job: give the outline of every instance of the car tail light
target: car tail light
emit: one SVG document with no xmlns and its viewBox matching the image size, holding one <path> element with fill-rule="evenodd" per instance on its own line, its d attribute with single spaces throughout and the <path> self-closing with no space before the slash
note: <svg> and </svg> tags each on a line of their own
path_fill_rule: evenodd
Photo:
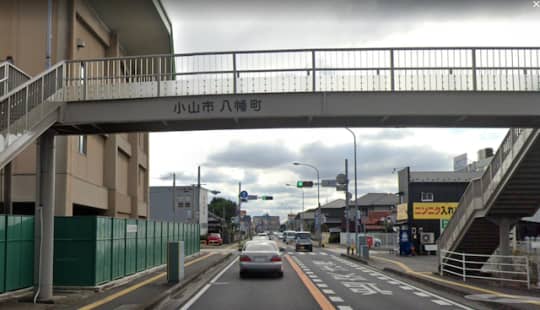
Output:
<svg viewBox="0 0 540 310">
<path fill-rule="evenodd" d="M 249 256 L 245 255 L 241 255 L 240 258 L 240 262 L 250 262 L 251 260 Z"/>
<path fill-rule="evenodd" d="M 276 255 L 271 258 L 271 262 L 281 262 L 282 260 L 282 258 L 280 256 Z"/>
</svg>

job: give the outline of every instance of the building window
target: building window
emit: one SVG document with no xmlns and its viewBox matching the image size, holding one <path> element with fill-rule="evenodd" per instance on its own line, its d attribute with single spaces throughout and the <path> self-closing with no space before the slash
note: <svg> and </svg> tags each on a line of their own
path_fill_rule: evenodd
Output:
<svg viewBox="0 0 540 310">
<path fill-rule="evenodd" d="M 421 192 L 421 201 L 424 202 L 430 202 L 434 201 L 434 196 L 432 192 Z"/>
<path fill-rule="evenodd" d="M 87 155 L 87 136 L 85 135 L 79 135 L 78 138 L 77 148 L 79 153 L 83 155 Z"/>
</svg>

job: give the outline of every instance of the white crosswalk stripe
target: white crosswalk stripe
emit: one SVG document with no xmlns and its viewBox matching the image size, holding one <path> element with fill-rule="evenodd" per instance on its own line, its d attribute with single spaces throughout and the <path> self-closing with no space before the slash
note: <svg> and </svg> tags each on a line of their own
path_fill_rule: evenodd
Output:
<svg viewBox="0 0 540 310">
<path fill-rule="evenodd" d="M 420 297 L 428 297 L 429 295 L 425 293 L 421 292 L 414 292 L 414 294 Z"/>
<path fill-rule="evenodd" d="M 338 309 L 341 310 L 353 310 L 353 308 L 349 306 L 338 306 Z"/>
<path fill-rule="evenodd" d="M 336 293 L 331 289 L 322 289 L 322 291 L 326 294 L 333 295 Z"/>
</svg>

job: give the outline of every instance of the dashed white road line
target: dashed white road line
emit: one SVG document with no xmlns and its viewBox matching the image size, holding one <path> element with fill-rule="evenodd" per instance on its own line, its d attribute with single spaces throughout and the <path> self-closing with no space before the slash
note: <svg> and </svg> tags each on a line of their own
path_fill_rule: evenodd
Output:
<svg viewBox="0 0 540 310">
<path fill-rule="evenodd" d="M 425 293 L 421 292 L 414 292 L 414 294 L 420 297 L 428 297 L 429 295 Z"/>
<path fill-rule="evenodd" d="M 443 300 L 433 299 L 435 300 L 430 300 L 433 302 L 442 306 L 450 306 L 451 304 Z"/>
<path fill-rule="evenodd" d="M 344 301 L 341 297 L 337 296 L 328 296 L 329 299 L 333 302 L 344 302 Z"/>
<path fill-rule="evenodd" d="M 338 306 L 338 309 L 341 310 L 353 310 L 353 308 L 349 306 Z"/>
<path fill-rule="evenodd" d="M 335 293 L 336 292 L 331 289 L 322 289 L 322 290 L 325 294 L 334 295 Z"/>
<path fill-rule="evenodd" d="M 328 288 L 328 285 L 324 283 L 316 283 L 317 286 L 321 288 Z"/>
</svg>

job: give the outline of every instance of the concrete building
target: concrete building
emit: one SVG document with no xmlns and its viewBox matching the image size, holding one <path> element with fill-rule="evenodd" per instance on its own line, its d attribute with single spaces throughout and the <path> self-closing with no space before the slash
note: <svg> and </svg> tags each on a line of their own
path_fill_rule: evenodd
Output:
<svg viewBox="0 0 540 310">
<path fill-rule="evenodd" d="M 399 196 L 394 193 L 368 193 L 357 199 L 359 209 L 363 215 L 361 219 L 362 224 L 366 226 L 366 231 L 386 231 L 390 223 L 395 223 L 396 218 L 395 214 L 397 205 L 399 201 Z M 354 202 L 351 202 L 351 206 L 354 206 Z M 350 230 L 353 231 L 354 227 Z"/>
<path fill-rule="evenodd" d="M 172 26 L 159 0 L 121 0 L 117 1 L 95 0 L 52 0 L 49 14 L 48 0 L 2 0 L 0 4 L 0 27 L 3 35 L 0 41 L 0 62 L 10 55 L 14 60 L 14 64 L 32 76 L 44 71 L 48 65 L 67 60 L 136 55 L 172 53 Z M 144 218 L 148 216 L 149 137 L 147 133 L 84 135 L 80 136 L 57 136 L 56 141 L 56 215 L 66 216 L 77 215 L 103 215 L 119 217 Z M 31 145 L 12 162 L 12 197 L 14 213 L 30 214 L 34 212 L 35 191 L 36 145 Z"/>
<path fill-rule="evenodd" d="M 400 237 L 408 243 L 412 242 L 417 252 L 422 252 L 425 244 L 434 244 L 448 223 L 458 206 L 460 199 L 471 180 L 481 176 L 481 172 L 426 171 L 410 171 L 408 167 L 398 171 L 398 182 L 400 203 L 397 207 L 397 223 L 400 229 Z"/>
<path fill-rule="evenodd" d="M 187 223 L 200 224 L 200 236 L 208 234 L 208 198 L 209 190 L 201 187 L 199 191 L 199 196 L 197 200 L 197 185 L 189 186 L 175 186 L 174 203 L 173 200 L 173 186 L 154 186 L 150 187 L 150 213 L 149 218 L 154 220 L 167 221 L 177 221 Z"/>
<path fill-rule="evenodd" d="M 485 148 L 479 150 L 477 154 L 477 160 L 470 163 L 468 161 L 467 155 L 466 153 L 456 156 L 453 161 L 454 171 L 459 172 L 471 172 L 484 171 L 491 161 L 494 155 L 493 148 Z"/>
<path fill-rule="evenodd" d="M 266 215 L 258 216 L 253 216 L 252 219 L 252 224 L 255 232 L 258 233 L 266 231 L 278 231 L 280 228 L 280 220 L 279 216 L 271 216 L 268 214 L 264 214 Z"/>
</svg>

